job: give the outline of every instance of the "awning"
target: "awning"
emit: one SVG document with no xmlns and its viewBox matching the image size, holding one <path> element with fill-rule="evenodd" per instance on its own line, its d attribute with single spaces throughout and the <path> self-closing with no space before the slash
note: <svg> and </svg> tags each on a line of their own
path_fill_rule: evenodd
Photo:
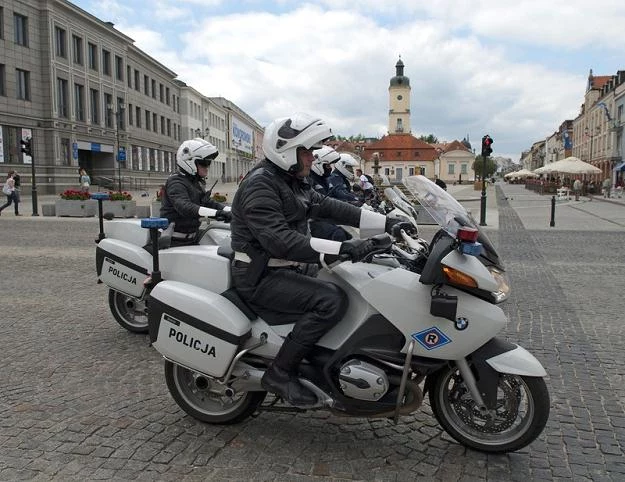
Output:
<svg viewBox="0 0 625 482">
<path fill-rule="evenodd" d="M 619 164 L 615 166 L 613 170 L 616 171 L 625 171 L 625 161 L 624 161 Z"/>
</svg>

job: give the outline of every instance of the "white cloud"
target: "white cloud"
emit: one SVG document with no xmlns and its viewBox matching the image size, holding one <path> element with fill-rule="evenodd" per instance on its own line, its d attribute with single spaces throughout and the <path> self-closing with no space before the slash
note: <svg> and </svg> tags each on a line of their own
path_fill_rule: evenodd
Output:
<svg viewBox="0 0 625 482">
<path fill-rule="evenodd" d="M 224 96 L 237 104 L 263 125 L 274 118 L 299 110 L 323 116 L 338 134 L 379 135 L 385 133 L 388 116 L 388 87 L 399 53 L 405 64 L 405 74 L 410 77 L 412 132 L 417 135 L 433 133 L 441 139 L 460 139 L 469 133 L 474 144 L 487 132 L 495 139 L 495 154 L 518 158 L 522 149 L 551 134 L 566 119 L 575 118 L 583 98 L 588 70 L 598 59 L 621 60 L 614 51 L 603 56 L 603 50 L 588 50 L 589 58 L 573 56 L 570 49 L 599 42 L 619 44 L 615 29 L 625 21 L 625 7 L 610 0 L 596 0 L 591 7 L 577 0 L 544 2 L 527 1 L 521 2 L 483 0 L 476 2 L 441 0 L 397 2 L 330 0 L 315 4 L 283 0 L 277 13 L 257 13 L 263 6 L 258 0 L 242 2 L 257 11 L 244 13 L 197 15 L 194 4 L 208 6 L 219 2 L 188 0 L 174 4 L 161 0 L 156 6 L 174 5 L 166 30 L 119 24 L 119 29 L 136 40 L 138 46 L 177 73 L 182 80 L 207 96 Z M 551 66 L 543 49 L 555 49 L 574 67 L 570 72 Z M 621 66 L 614 65 L 612 70 L 598 74 L 614 74 Z M 532 43 L 543 47 L 531 50 Z M 190 8 L 191 17 L 182 13 Z"/>
</svg>

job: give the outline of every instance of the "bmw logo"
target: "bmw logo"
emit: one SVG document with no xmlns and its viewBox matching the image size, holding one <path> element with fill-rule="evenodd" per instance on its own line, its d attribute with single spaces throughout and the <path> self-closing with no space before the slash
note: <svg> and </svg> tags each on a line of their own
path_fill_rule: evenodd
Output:
<svg viewBox="0 0 625 482">
<path fill-rule="evenodd" d="M 469 326 L 469 322 L 467 318 L 461 317 L 460 317 L 456 319 L 455 324 L 455 328 L 460 331 L 464 330 Z"/>
</svg>

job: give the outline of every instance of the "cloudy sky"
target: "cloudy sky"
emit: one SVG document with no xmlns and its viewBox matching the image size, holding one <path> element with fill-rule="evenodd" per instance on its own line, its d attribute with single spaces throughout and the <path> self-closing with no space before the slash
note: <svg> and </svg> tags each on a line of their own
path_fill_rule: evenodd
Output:
<svg viewBox="0 0 625 482">
<path fill-rule="evenodd" d="M 461 139 L 469 134 L 474 148 L 486 132 L 494 139 L 494 154 L 518 160 L 522 151 L 553 133 L 564 120 L 576 118 L 582 103 L 590 68 L 597 75 L 612 75 L 625 66 L 622 54 L 625 49 L 625 2 L 610 0 L 514 0 L 406 0 L 402 2 L 374 0 L 132 0 L 72 0 L 76 5 L 103 20 L 115 23 L 116 28 L 135 40 L 137 46 L 177 73 L 180 79 L 207 96 L 224 96 L 237 104 L 262 125 L 295 111 L 309 112 L 327 120 L 338 135 L 380 136 L 386 133 L 388 114 L 388 86 L 400 54 L 411 84 L 411 125 L 414 136 L 433 134 L 441 140 Z"/>
</svg>

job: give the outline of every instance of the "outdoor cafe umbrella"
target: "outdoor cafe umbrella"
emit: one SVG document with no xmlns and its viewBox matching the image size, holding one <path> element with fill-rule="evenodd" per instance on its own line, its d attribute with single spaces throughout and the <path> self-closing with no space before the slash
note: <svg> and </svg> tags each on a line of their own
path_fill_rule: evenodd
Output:
<svg viewBox="0 0 625 482">
<path fill-rule="evenodd" d="M 521 170 L 513 172 L 507 173 L 509 174 L 504 175 L 504 178 L 520 178 L 533 177 L 537 177 L 537 174 L 526 169 L 521 169 Z"/>
<path fill-rule="evenodd" d="M 555 173 L 576 174 L 600 174 L 602 171 L 598 168 L 577 158 L 577 157 L 572 156 L 546 165 L 535 170 L 534 173 L 539 174 Z"/>
</svg>

